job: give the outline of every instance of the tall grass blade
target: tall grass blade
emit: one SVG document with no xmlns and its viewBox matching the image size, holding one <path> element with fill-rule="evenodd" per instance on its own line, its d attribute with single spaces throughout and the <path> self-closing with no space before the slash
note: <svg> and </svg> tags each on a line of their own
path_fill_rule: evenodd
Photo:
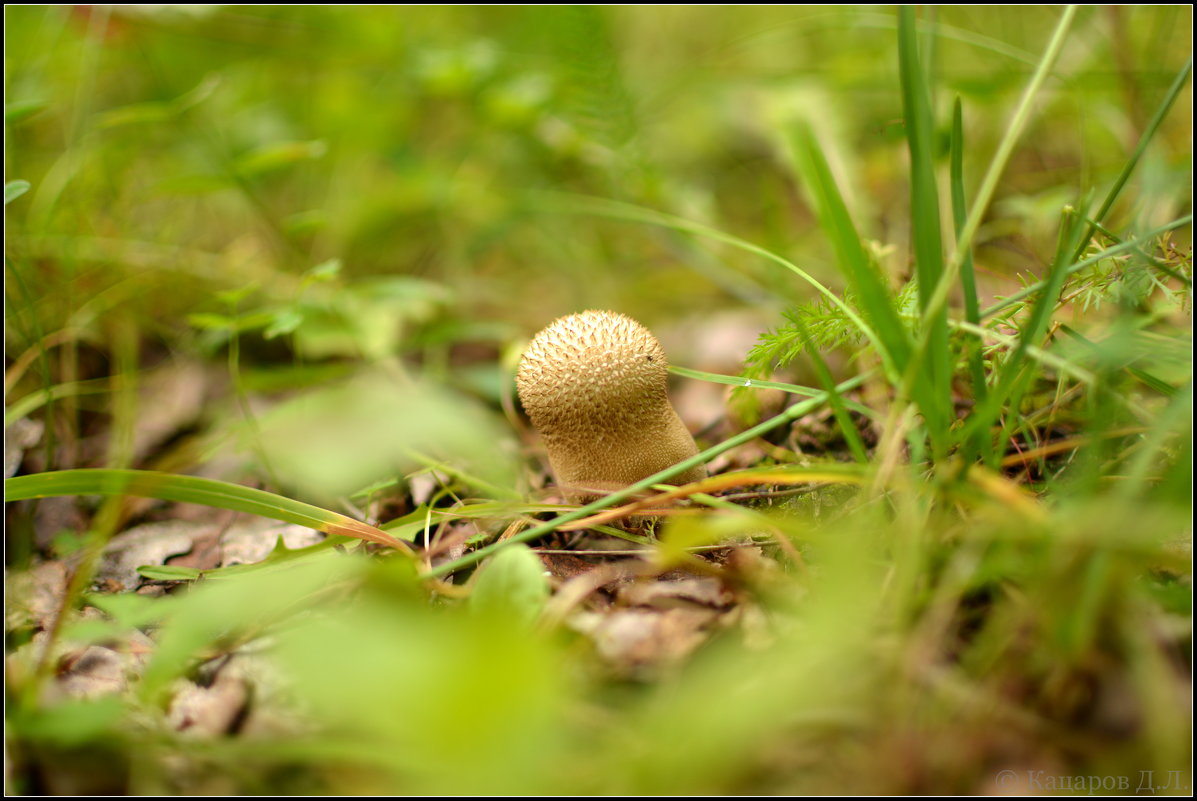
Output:
<svg viewBox="0 0 1197 801">
<path fill-rule="evenodd" d="M 632 204 L 601 198 L 550 192 L 542 194 L 547 201 L 544 206 L 545 211 L 591 214 L 608 218 L 659 226 L 717 241 L 764 258 L 781 266 L 801 278 L 843 312 L 870 342 L 885 356 L 883 343 L 876 332 L 857 313 L 855 309 L 815 278 L 792 262 L 769 250 L 743 239 L 703 224 Z"/>
<path fill-rule="evenodd" d="M 774 389 L 807 397 L 823 397 L 823 391 L 799 385 L 753 378 L 748 380 L 742 376 L 735 376 L 719 374 L 671 365 L 668 371 L 674 374 L 699 380 L 744 388 Z M 842 399 L 847 407 L 870 418 L 878 418 L 878 413 L 867 406 L 847 399 Z M 867 377 L 870 373 L 865 373 L 861 377 Z"/>
<path fill-rule="evenodd" d="M 935 172 L 934 145 L 934 122 L 927 82 L 919 59 L 914 8 L 908 5 L 899 8 L 899 61 L 906 134 L 910 154 L 911 176 L 910 184 L 912 237 L 919 291 L 919 306 L 927 340 L 927 365 L 924 373 L 934 405 L 923 410 L 934 443 L 943 443 L 951 416 L 950 379 L 951 370 L 945 307 L 930 309 L 930 297 L 944 272 L 938 191 Z"/>
<path fill-rule="evenodd" d="M 1098 210 L 1093 217 L 1093 223 L 1081 241 L 1079 248 L 1073 255 L 1074 262 L 1083 253 L 1083 249 L 1115 202 L 1171 107 L 1191 75 L 1193 61 L 1191 56 L 1179 72 L 1146 127 L 1133 153 L 1114 182 Z"/>
<path fill-rule="evenodd" d="M 1017 420 L 1021 399 L 1036 371 L 1034 362 L 1027 352 L 1036 346 L 1046 331 L 1068 272 L 1066 264 L 1077 243 L 1085 231 L 1085 215 L 1076 213 L 1073 209 L 1066 209 L 1058 241 L 1057 251 L 1050 267 L 1044 292 L 1039 296 L 1028 318 L 1021 328 L 1017 342 L 994 382 L 993 388 L 983 403 L 979 405 L 960 433 L 960 442 L 968 442 L 977 432 L 988 431 L 1004 410 L 1008 417 L 1002 433 Z M 1088 199 L 1081 204 L 1081 210 L 1087 209 Z M 995 453 L 990 460 L 991 466 L 995 466 Z"/>
<path fill-rule="evenodd" d="M 957 98 L 954 105 L 951 144 L 950 184 L 955 232 L 958 236 L 963 229 L 967 214 L 963 174 L 963 125 L 961 100 Z M 965 321 L 978 326 L 981 320 L 971 246 L 964 250 L 961 262 L 960 280 L 963 293 Z M 975 397 L 983 401 L 986 393 L 985 373 L 979 350 L 973 347 L 970 351 L 970 369 L 973 380 Z"/>
<path fill-rule="evenodd" d="M 958 96 L 954 103 L 950 150 L 950 187 L 955 235 L 959 238 L 967 217 L 963 172 L 963 153 L 964 145 L 962 103 Z M 974 326 L 980 326 L 980 313 L 971 246 L 964 250 L 961 262 L 960 281 L 963 296 L 965 321 Z M 972 382 L 974 402 L 982 403 L 987 396 L 986 374 L 982 354 L 982 343 L 971 338 L 966 339 L 964 346 Z M 977 446 L 985 453 L 986 461 L 991 461 L 993 455 L 988 451 L 989 437 L 978 437 L 976 441 L 965 442 L 965 461 L 970 463 L 975 459 Z"/>
<path fill-rule="evenodd" d="M 928 303 L 929 310 L 935 311 L 946 305 L 951 290 L 971 244 L 997 188 L 997 184 L 1030 117 L 1034 99 L 1045 82 L 1063 47 L 1065 38 L 1077 11 L 1075 4 L 1065 8 L 1050 41 L 1029 83 L 983 178 L 968 215 L 957 238 L 957 243 Z M 919 352 L 928 346 L 930 329 L 926 329 L 918 344 Z"/>
<path fill-rule="evenodd" d="M 841 270 L 860 299 L 862 309 L 878 336 L 881 356 L 889 374 L 894 377 L 905 370 L 912 348 L 911 337 L 902 324 L 894 307 L 891 294 L 867 255 L 828 165 L 809 125 L 800 122 L 794 129 L 789 140 L 791 154 L 797 171 L 813 201 L 822 227 L 832 244 Z"/>
<path fill-rule="evenodd" d="M 333 535 L 348 536 L 387 546 L 406 553 L 411 553 L 407 546 L 382 530 L 343 515 L 268 492 L 217 480 L 151 471 L 116 469 L 76 469 L 19 476 L 5 480 L 5 501 L 73 495 L 134 496 L 197 504 L 242 512 L 301 525 Z"/>
</svg>

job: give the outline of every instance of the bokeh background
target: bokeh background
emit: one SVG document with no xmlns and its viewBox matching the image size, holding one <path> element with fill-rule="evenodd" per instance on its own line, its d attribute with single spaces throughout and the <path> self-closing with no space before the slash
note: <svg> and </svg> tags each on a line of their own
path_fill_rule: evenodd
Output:
<svg viewBox="0 0 1197 801">
<path fill-rule="evenodd" d="M 863 234 L 891 256 L 884 262 L 897 279 L 908 272 L 907 170 L 893 11 L 879 7 L 479 7 L 25 6 L 6 11 L 7 173 L 34 186 L 8 215 L 10 256 L 32 266 L 24 280 L 48 331 L 89 303 L 93 322 L 109 314 L 136 314 L 167 347 L 190 347 L 197 336 L 188 315 L 223 311 L 216 292 L 254 286 L 241 308 L 294 304 L 304 271 L 336 259 L 349 297 L 329 300 L 328 317 L 357 315 L 357 330 L 342 339 L 316 325 L 314 309 L 296 329 L 298 350 L 317 360 L 349 350 L 433 358 L 455 344 L 502 346 L 567 311 L 613 307 L 651 324 L 745 308 L 765 327 L 776 322 L 779 305 L 810 290 L 757 257 L 669 231 L 572 213 L 564 192 L 621 200 L 698 221 L 785 254 L 824 281 L 838 285 L 830 254 L 778 146 L 785 124 L 797 115 L 814 120 Z M 1059 209 L 1081 186 L 1111 181 L 1191 48 L 1191 9 L 1179 6 L 1084 8 L 979 238 L 978 262 L 989 293 L 1017 288 L 1015 273 L 1040 269 L 1051 254 Z M 946 150 L 950 102 L 963 99 L 967 148 L 965 175 L 978 182 L 1059 13 L 1055 7 L 929 7 L 923 18 L 937 33 L 924 38 Z M 1149 228 L 1187 203 L 1191 102 L 1187 91 L 1146 155 L 1139 191 L 1120 210 Z"/>
</svg>

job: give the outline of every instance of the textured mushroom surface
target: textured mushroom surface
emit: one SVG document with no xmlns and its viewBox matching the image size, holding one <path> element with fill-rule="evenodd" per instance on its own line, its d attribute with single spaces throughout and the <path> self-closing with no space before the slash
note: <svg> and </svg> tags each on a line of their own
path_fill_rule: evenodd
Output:
<svg viewBox="0 0 1197 801">
<path fill-rule="evenodd" d="M 538 333 L 525 351 L 516 377 L 520 400 L 544 442 L 557 483 L 579 499 L 622 488 L 697 454 L 697 446 L 667 398 L 668 361 L 658 341 L 646 328 L 625 315 L 604 311 L 588 311 L 560 318 Z M 675 483 L 694 481 L 707 475 L 700 465 L 672 478 Z"/>
</svg>

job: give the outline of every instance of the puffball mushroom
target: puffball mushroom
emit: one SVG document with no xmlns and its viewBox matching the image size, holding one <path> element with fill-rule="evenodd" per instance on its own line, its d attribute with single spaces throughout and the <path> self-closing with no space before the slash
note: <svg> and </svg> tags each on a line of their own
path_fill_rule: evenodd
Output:
<svg viewBox="0 0 1197 801">
<path fill-rule="evenodd" d="M 545 444 L 552 471 L 559 485 L 577 499 L 584 500 L 625 487 L 698 453 L 696 444 L 669 401 L 667 393 L 668 362 L 659 341 L 645 327 L 621 313 L 592 310 L 559 318 L 536 335 L 528 346 L 519 365 L 516 381 L 520 401 Z M 707 470 L 701 464 L 672 478 L 678 484 L 704 478 Z"/>
</svg>

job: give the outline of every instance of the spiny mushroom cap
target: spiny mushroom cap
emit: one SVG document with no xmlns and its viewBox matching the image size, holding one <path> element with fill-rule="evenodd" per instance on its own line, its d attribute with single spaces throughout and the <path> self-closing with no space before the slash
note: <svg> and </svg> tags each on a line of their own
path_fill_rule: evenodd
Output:
<svg viewBox="0 0 1197 801">
<path fill-rule="evenodd" d="M 535 336 L 522 357 L 516 380 L 521 403 L 544 440 L 557 481 L 567 487 L 606 490 L 619 489 L 696 454 L 698 447 L 667 399 L 668 362 L 659 342 L 646 328 L 623 314 L 603 311 L 588 311 L 559 318 Z M 701 465 L 673 479 L 681 484 L 706 476 Z"/>
</svg>

